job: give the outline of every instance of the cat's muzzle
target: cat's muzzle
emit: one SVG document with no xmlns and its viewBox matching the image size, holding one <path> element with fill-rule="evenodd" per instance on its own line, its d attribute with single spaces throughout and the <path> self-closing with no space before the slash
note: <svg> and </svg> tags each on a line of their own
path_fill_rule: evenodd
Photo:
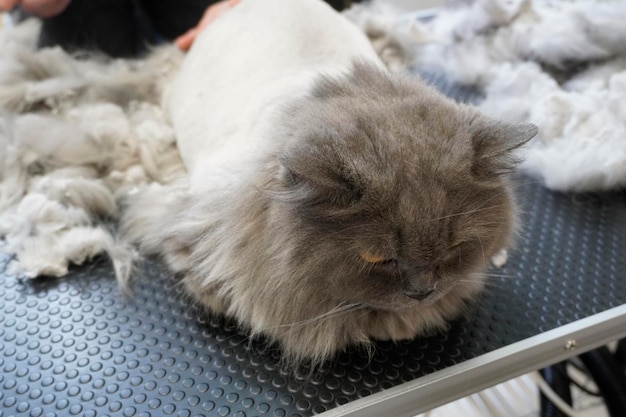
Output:
<svg viewBox="0 0 626 417">
<path fill-rule="evenodd" d="M 398 264 L 398 268 L 403 285 L 403 294 L 418 301 L 424 301 L 435 292 L 435 290 L 439 276 L 436 269 L 429 266 L 416 265 L 412 263 L 399 260 Z"/>
<path fill-rule="evenodd" d="M 421 301 L 427 299 L 430 295 L 434 293 L 435 289 L 423 289 L 425 290 L 413 291 L 404 291 L 404 294 L 409 297 L 416 300 Z"/>
</svg>

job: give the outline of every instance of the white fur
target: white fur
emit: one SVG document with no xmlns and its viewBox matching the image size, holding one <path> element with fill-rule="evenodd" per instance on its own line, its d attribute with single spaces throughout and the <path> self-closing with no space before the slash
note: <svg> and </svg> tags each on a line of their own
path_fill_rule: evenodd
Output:
<svg viewBox="0 0 626 417">
<path fill-rule="evenodd" d="M 169 182 L 185 174 L 175 144 L 174 133 L 159 105 L 159 86 L 177 66 L 180 54 L 173 48 L 157 51 L 146 61 L 107 61 L 95 56 L 91 59 L 76 59 L 57 48 L 36 50 L 35 41 L 38 28 L 36 22 L 32 21 L 0 32 L 0 236 L 5 239 L 4 250 L 16 255 L 18 262 L 12 267 L 28 277 L 44 275 L 61 276 L 67 274 L 69 263 L 80 264 L 105 250 L 116 261 L 117 274 L 126 274 L 133 255 L 133 250 L 114 239 L 115 232 L 105 225 L 119 215 L 118 200 L 139 185 L 155 181 Z"/>
<path fill-rule="evenodd" d="M 344 17 L 331 11 L 330 5 L 314 0 L 266 0 L 262 2 L 244 0 L 207 28 L 195 42 L 173 85 L 166 105 L 177 135 L 177 144 L 189 175 L 192 190 L 199 191 L 206 187 L 207 178 L 215 179 L 215 171 L 230 167 L 251 155 L 261 152 L 265 142 L 271 142 L 271 121 L 275 111 L 289 101 L 308 92 L 313 80 L 321 74 L 337 75 L 347 71 L 354 60 L 370 61 L 383 68 L 382 64 L 365 35 Z M 296 32 L 288 27 L 294 21 L 303 22 Z M 256 62 L 270 63 L 257 68 Z M 232 48 L 232 39 L 237 39 L 237 46 Z M 286 38 L 285 33 L 295 33 Z M 286 19 L 281 16 L 293 16 Z"/>
<path fill-rule="evenodd" d="M 626 77 L 626 1 L 582 1 L 574 2 L 534 1 L 478 0 L 473 5 L 451 10 L 444 10 L 429 28 L 440 41 L 419 49 L 419 65 L 445 72 L 461 83 L 474 85 L 483 90 L 487 97 L 479 106 L 493 116 L 514 122 L 529 121 L 539 126 L 539 136 L 528 145 L 522 169 L 542 179 L 546 186 L 557 190 L 594 191 L 624 187 L 626 183 L 626 93 L 624 81 Z M 558 69 L 567 68 L 571 62 L 598 62 L 589 69 L 560 85 L 541 65 Z"/>
</svg>

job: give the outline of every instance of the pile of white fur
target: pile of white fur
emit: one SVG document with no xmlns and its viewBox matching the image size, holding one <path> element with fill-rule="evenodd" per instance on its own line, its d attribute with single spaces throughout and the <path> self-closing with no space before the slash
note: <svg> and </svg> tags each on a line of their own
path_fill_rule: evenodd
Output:
<svg viewBox="0 0 626 417">
<path fill-rule="evenodd" d="M 118 213 L 120 199 L 136 187 L 153 181 L 169 182 L 185 173 L 175 145 L 174 134 L 159 105 L 161 83 L 178 64 L 183 55 L 173 47 L 155 51 L 147 60 L 119 60 L 111 62 L 96 56 L 78 58 L 69 55 L 59 48 L 35 50 L 39 23 L 32 21 L 0 32 L 0 237 L 5 237 L 2 250 L 16 255 L 21 273 L 31 277 L 43 275 L 59 276 L 66 275 L 69 262 L 79 264 L 101 252 L 108 252 L 116 262 L 117 274 L 124 275 L 131 263 L 133 251 L 115 239 L 112 226 Z"/>
<path fill-rule="evenodd" d="M 418 65 L 446 73 L 460 83 L 477 86 L 487 97 L 479 106 L 487 113 L 514 122 L 529 121 L 539 126 L 539 134 L 528 146 L 522 168 L 543 181 L 548 188 L 571 191 L 599 191 L 626 186 L 626 0 L 597 1 L 503 0 L 478 0 L 473 3 L 442 10 L 437 17 L 425 27 L 433 42 L 418 49 Z"/>
</svg>

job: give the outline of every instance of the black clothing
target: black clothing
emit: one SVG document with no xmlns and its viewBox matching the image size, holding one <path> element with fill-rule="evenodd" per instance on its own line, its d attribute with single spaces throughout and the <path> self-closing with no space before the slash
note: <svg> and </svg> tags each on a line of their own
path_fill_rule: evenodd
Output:
<svg viewBox="0 0 626 417">
<path fill-rule="evenodd" d="M 97 50 L 114 57 L 132 57 L 139 56 L 146 51 L 149 46 L 157 44 L 163 40 L 172 40 L 198 24 L 206 8 L 219 0 L 72 0 L 68 7 L 60 14 L 54 17 L 43 19 L 42 28 L 39 39 L 39 47 L 58 45 L 69 51 L 90 50 Z M 341 10 L 350 5 L 351 0 L 325 0 L 336 9 Z"/>
</svg>

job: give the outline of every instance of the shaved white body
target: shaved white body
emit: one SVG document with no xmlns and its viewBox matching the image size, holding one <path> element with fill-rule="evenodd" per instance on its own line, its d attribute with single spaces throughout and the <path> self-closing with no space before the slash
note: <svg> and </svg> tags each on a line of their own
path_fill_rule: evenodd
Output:
<svg viewBox="0 0 626 417">
<path fill-rule="evenodd" d="M 244 0 L 213 23 L 198 37 L 186 58 L 166 99 L 166 105 L 176 133 L 178 147 L 188 171 L 192 191 L 203 190 L 209 171 L 212 177 L 223 167 L 229 169 L 245 161 L 242 150 L 258 153 L 271 140 L 275 111 L 287 102 L 308 92 L 314 79 L 321 74 L 340 74 L 346 72 L 355 60 L 372 62 L 383 69 L 382 63 L 363 32 L 328 5 L 318 0 Z"/>
</svg>

